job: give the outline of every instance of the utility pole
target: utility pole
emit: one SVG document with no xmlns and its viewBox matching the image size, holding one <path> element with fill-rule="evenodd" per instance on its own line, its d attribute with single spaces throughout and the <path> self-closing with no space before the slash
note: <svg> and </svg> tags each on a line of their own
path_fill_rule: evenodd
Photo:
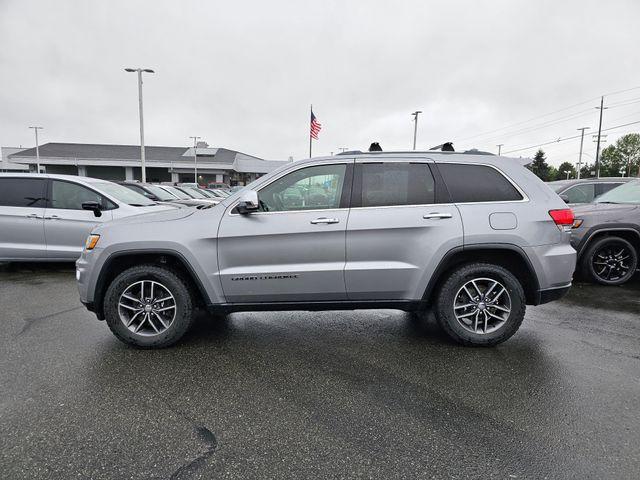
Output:
<svg viewBox="0 0 640 480">
<path fill-rule="evenodd" d="M 584 132 L 586 129 L 590 129 L 590 127 L 581 127 L 576 130 L 581 131 L 581 139 L 579 156 L 577 172 L 577 179 L 580 179 L 581 174 L 582 160 L 583 145 L 584 137 Z"/>
<path fill-rule="evenodd" d="M 144 138 L 143 104 L 142 81 L 142 73 L 156 73 L 150 69 L 135 68 L 137 69 L 129 68 L 125 68 L 125 72 L 137 72 L 138 80 L 139 108 L 140 135 L 141 147 L 141 174 L 142 182 L 145 183 L 146 181 L 145 153 Z"/>
<path fill-rule="evenodd" d="M 604 107 L 603 102 L 603 97 L 601 97 L 601 102 L 600 107 L 594 107 L 600 110 L 599 123 L 599 127 L 597 140 L 596 163 L 596 178 L 599 178 L 600 172 L 600 157 L 599 159 L 600 150 L 601 136 L 602 124 L 603 110 L 609 107 Z"/>
<path fill-rule="evenodd" d="M 194 142 L 194 180 L 196 184 L 197 186 L 198 184 L 197 171 L 197 140 L 198 140 L 203 137 L 197 136 L 191 136 L 188 138 L 192 138 Z"/>
<path fill-rule="evenodd" d="M 418 115 L 423 112 L 421 111 L 416 111 L 411 114 L 414 118 L 414 127 L 413 146 L 413 150 L 416 150 L 417 127 L 418 121 Z"/>
<path fill-rule="evenodd" d="M 498 148 L 498 156 L 502 155 L 501 154 L 501 147 L 505 144 L 500 144 L 496 145 Z"/>
<path fill-rule="evenodd" d="M 39 129 L 43 129 L 43 127 L 37 126 L 30 126 L 29 128 L 33 129 L 35 133 L 36 149 L 37 172 L 38 173 L 40 173 L 40 161 L 39 150 L 38 131 Z"/>
</svg>

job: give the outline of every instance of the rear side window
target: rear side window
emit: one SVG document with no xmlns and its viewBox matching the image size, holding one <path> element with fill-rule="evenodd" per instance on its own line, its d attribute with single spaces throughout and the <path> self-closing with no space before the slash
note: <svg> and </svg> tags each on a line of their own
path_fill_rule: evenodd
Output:
<svg viewBox="0 0 640 480">
<path fill-rule="evenodd" d="M 46 180 L 33 178 L 10 178 L 0 178 L 0 206 L 44 208 L 46 201 L 45 194 Z"/>
<path fill-rule="evenodd" d="M 434 179 L 427 164 L 423 163 L 403 163 L 389 162 L 387 163 L 366 163 L 359 165 L 361 172 L 361 199 L 356 199 L 356 203 L 363 207 L 435 204 L 435 188 Z"/>
<path fill-rule="evenodd" d="M 516 201 L 524 199 L 518 191 L 500 172 L 492 167 L 477 165 L 439 163 L 438 168 L 448 189 L 454 203 L 489 202 Z"/>
</svg>

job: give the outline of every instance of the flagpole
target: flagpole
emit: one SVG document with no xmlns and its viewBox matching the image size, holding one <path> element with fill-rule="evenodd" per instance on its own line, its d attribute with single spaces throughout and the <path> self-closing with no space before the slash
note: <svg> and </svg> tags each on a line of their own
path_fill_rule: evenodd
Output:
<svg viewBox="0 0 640 480">
<path fill-rule="evenodd" d="M 312 139 L 311 128 L 311 124 L 309 124 L 309 158 L 313 157 L 312 156 Z M 310 113 L 309 120 L 311 123 L 312 114 L 313 116 L 312 107 L 312 103 L 310 107 Z"/>
</svg>

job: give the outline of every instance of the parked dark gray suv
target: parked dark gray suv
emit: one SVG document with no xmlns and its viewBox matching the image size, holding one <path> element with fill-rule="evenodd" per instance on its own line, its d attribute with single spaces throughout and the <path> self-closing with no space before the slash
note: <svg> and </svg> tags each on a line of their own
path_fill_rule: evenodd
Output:
<svg viewBox="0 0 640 480">
<path fill-rule="evenodd" d="M 593 204 L 574 207 L 575 217 L 571 240 L 578 253 L 578 264 L 584 274 L 593 281 L 606 285 L 620 285 L 631 279 L 638 268 L 638 259 L 640 252 L 640 180 L 635 180 L 615 188 L 596 199 Z"/>
<path fill-rule="evenodd" d="M 147 348 L 168 346 L 178 341 L 191 325 L 194 307 L 202 307 L 214 312 L 257 310 L 309 310 L 395 308 L 422 314 L 433 305 L 439 322 L 450 337 L 466 345 L 493 346 L 514 335 L 523 320 L 526 304 L 535 305 L 562 297 L 570 287 L 575 264 L 575 251 L 569 243 L 573 214 L 563 201 L 517 159 L 448 152 L 378 152 L 311 159 L 287 164 L 226 199 L 214 208 L 184 209 L 169 214 L 112 223 L 93 230 L 81 259 L 76 264 L 81 301 L 124 342 Z"/>
</svg>

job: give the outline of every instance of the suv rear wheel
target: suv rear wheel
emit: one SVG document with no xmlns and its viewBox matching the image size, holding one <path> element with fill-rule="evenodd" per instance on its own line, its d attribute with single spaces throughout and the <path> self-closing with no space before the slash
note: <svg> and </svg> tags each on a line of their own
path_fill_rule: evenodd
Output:
<svg viewBox="0 0 640 480">
<path fill-rule="evenodd" d="M 519 328 L 524 318 L 525 310 L 525 295 L 521 285 L 513 274 L 501 266 L 481 263 L 474 263 L 461 266 L 454 270 L 439 291 L 436 300 L 436 316 L 444 331 L 454 340 L 464 345 L 473 346 L 491 346 L 496 345 L 510 338 Z"/>
<path fill-rule="evenodd" d="M 587 250 L 583 258 L 583 269 L 586 274 L 591 280 L 604 285 L 619 285 L 628 281 L 634 274 L 636 270 L 638 261 L 638 255 L 633 245 L 625 239 L 615 236 L 608 236 L 595 241 Z"/>
<path fill-rule="evenodd" d="M 169 346 L 177 342 L 190 328 L 193 318 L 193 301 L 185 283 L 173 270 L 153 265 L 140 265 L 124 271 L 113 280 L 106 292 L 104 303 L 105 317 L 111 331 L 123 342 L 143 348 L 160 348 Z"/>
</svg>

